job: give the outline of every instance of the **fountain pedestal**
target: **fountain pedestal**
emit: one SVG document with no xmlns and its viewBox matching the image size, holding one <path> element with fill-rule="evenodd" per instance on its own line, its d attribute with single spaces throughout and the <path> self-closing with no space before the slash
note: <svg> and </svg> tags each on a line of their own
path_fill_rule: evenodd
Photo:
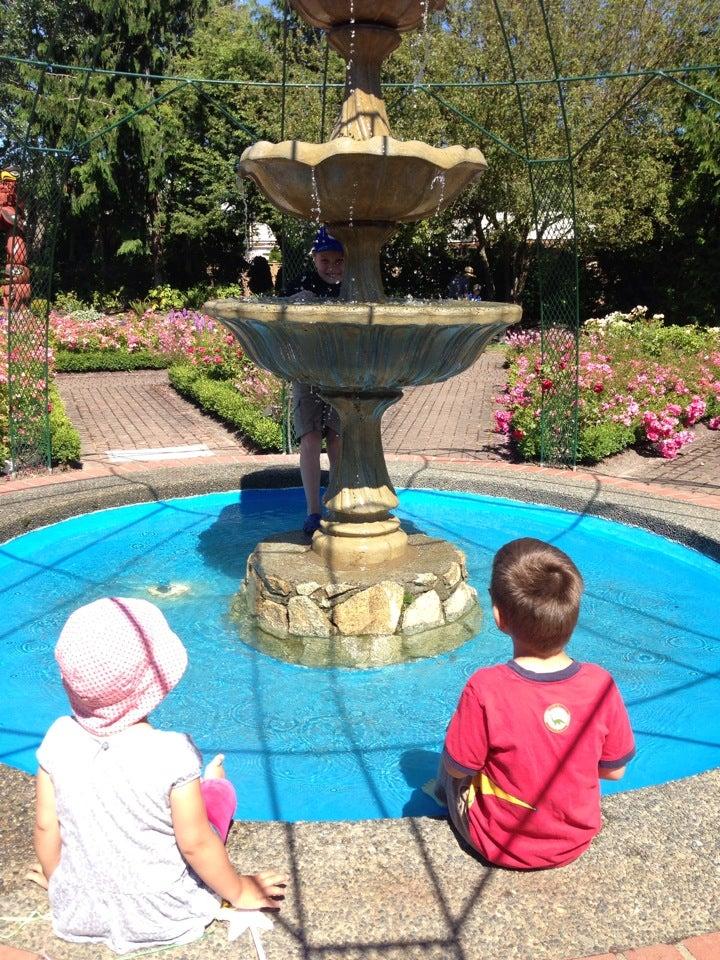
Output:
<svg viewBox="0 0 720 960">
<path fill-rule="evenodd" d="M 320 530 L 313 537 L 312 548 L 334 570 L 384 563 L 402 555 L 407 543 L 407 536 L 400 527 L 400 522 L 389 513 L 399 502 L 386 468 L 381 439 L 381 418 L 386 409 L 401 397 L 403 393 L 397 392 L 356 395 L 326 392 L 323 397 L 338 411 L 342 428 L 342 453 L 325 498 L 330 518 L 321 522 Z"/>
</svg>

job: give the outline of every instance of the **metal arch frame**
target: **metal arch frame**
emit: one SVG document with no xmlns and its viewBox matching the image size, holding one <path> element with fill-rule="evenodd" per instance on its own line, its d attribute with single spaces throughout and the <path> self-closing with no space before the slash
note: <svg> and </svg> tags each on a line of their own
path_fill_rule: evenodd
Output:
<svg viewBox="0 0 720 960">
<path fill-rule="evenodd" d="M 550 392 L 541 392 L 541 427 L 540 456 L 541 464 L 558 462 L 575 467 L 577 459 L 578 422 L 579 332 L 579 278 L 574 175 L 570 133 L 565 104 L 565 98 L 544 0 L 538 0 L 541 12 L 557 90 L 567 155 L 563 160 L 531 160 L 531 148 L 524 103 L 517 75 L 515 60 L 498 0 L 492 0 L 502 34 L 516 94 L 525 149 L 525 160 L 533 205 L 538 263 L 538 278 L 541 319 L 541 361 L 553 384 L 553 402 L 549 403 Z M 553 363 L 555 333 L 553 324 L 546 310 L 549 298 L 557 298 L 558 290 L 548 290 L 545 279 L 541 212 L 555 213 L 549 209 L 549 191 L 540 191 L 537 172 L 540 164 L 549 164 L 568 179 L 570 190 L 570 211 L 573 269 L 572 274 L 572 301 L 565 317 L 573 334 L 572 363 L 561 368 L 560 362 Z M 562 407 L 571 411 L 570 419 L 562 415 Z M 558 303 L 551 306 L 562 308 L 564 304 Z"/>
<path fill-rule="evenodd" d="M 35 283 L 36 302 L 42 303 L 42 307 L 33 309 L 33 301 L 24 302 L 13 294 L 13 261 L 15 245 L 11 245 L 7 320 L 9 437 L 10 445 L 10 468 L 12 473 L 25 466 L 43 466 L 52 470 L 52 439 L 50 426 L 49 363 L 49 312 L 62 187 L 69 168 L 81 110 L 86 96 L 90 74 L 85 76 L 72 125 L 70 147 L 46 147 L 32 142 L 38 107 L 51 64 L 41 64 L 39 79 L 32 99 L 23 141 L 19 150 L 18 207 L 26 211 L 25 223 L 35 222 L 32 237 L 27 237 L 27 262 L 30 268 L 29 285 Z M 44 195 L 45 205 L 38 200 L 36 188 L 44 181 L 50 194 Z M 51 49 L 63 13 L 54 22 L 54 31 L 48 41 Z M 101 48 L 102 35 L 97 40 L 93 55 L 96 60 Z M 14 240 L 18 232 L 19 215 L 15 221 L 11 235 Z M 32 380 L 36 391 L 32 396 Z"/>
<path fill-rule="evenodd" d="M 543 394 L 541 421 L 541 463 L 575 466 L 577 451 L 579 291 L 578 239 L 575 199 L 574 163 L 601 135 L 604 129 L 655 81 L 662 78 L 717 105 L 720 101 L 684 80 L 683 76 L 720 72 L 720 64 L 699 64 L 672 68 L 564 76 L 559 69 L 546 0 L 538 0 L 553 76 L 548 78 L 527 79 L 519 77 L 499 0 L 492 1 L 506 51 L 512 79 L 503 81 L 390 83 L 384 86 L 428 96 L 526 165 L 531 195 L 536 238 L 541 241 L 552 215 L 557 220 L 557 191 L 549 189 L 545 171 L 565 178 L 567 207 L 561 211 L 566 236 L 558 238 L 569 267 L 553 277 L 545 244 L 536 241 L 541 317 L 543 373 L 552 381 L 552 391 Z M 51 156 L 62 160 L 58 182 L 62 184 L 72 157 L 112 130 L 189 87 L 239 128 L 255 139 L 258 135 L 253 128 L 211 97 L 206 88 L 220 86 L 281 88 L 281 138 L 285 133 L 287 89 L 315 87 L 321 88 L 322 108 L 320 137 L 324 136 L 327 90 L 343 84 L 327 82 L 328 49 L 326 43 L 322 82 L 288 82 L 286 62 L 289 4 L 285 1 L 283 15 L 283 73 L 281 81 L 243 81 L 141 74 L 96 68 L 96 62 L 103 35 L 99 36 L 92 66 L 69 65 L 26 58 L 0 56 L 2 61 L 30 66 L 41 71 L 24 138 L 22 156 Z M 174 82 L 174 86 L 77 143 L 76 132 L 91 75 L 111 75 L 137 79 Z M 48 147 L 31 144 L 31 134 L 45 77 L 49 71 L 85 74 L 74 120 L 70 147 Z M 570 127 L 565 104 L 565 86 L 573 83 L 637 77 L 640 83 L 573 153 Z M 515 91 L 525 153 L 523 154 L 465 114 L 442 96 L 442 90 L 499 88 L 512 86 Z M 556 86 L 565 152 L 559 157 L 532 157 L 524 100 L 525 87 Z M 58 215 L 50 220 L 51 241 L 48 247 L 51 277 Z M 47 401 L 47 312 L 44 318 L 45 396 Z M 48 467 L 50 459 L 46 402 L 44 432 Z M 11 399 L 11 435 L 19 422 Z M 573 336 L 573 351 L 568 354 L 568 332 Z M 563 365 L 554 361 L 563 358 Z"/>
</svg>

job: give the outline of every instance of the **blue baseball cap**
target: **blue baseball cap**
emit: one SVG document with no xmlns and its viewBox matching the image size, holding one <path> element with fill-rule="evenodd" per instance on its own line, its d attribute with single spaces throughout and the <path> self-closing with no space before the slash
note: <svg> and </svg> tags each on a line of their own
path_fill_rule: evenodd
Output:
<svg viewBox="0 0 720 960">
<path fill-rule="evenodd" d="M 319 253 L 329 251 L 335 251 L 341 253 L 345 253 L 342 244 L 334 237 L 329 234 L 325 226 L 321 226 L 316 235 L 312 248 L 312 253 Z"/>
</svg>

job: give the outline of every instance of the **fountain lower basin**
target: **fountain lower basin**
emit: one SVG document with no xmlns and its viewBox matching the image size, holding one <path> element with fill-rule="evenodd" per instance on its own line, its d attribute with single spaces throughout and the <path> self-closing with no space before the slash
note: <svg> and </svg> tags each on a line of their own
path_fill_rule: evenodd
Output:
<svg viewBox="0 0 720 960">
<path fill-rule="evenodd" d="M 249 490 L 170 499 L 179 488 L 172 471 L 158 470 L 126 488 L 90 480 L 83 496 L 57 493 L 39 502 L 36 490 L 18 494 L 23 507 L 9 504 L 0 524 L 3 533 L 37 523 L 49 524 L 1 545 L 0 576 L 4 591 L 0 686 L 3 715 L 0 744 L 4 762 L 33 773 L 42 733 L 69 708 L 52 652 L 60 630 L 70 611 L 101 596 L 145 597 L 159 604 L 190 652 L 187 675 L 151 718 L 159 727 L 190 732 L 206 759 L 225 752 L 229 778 L 241 785 L 237 819 L 296 821 L 378 818 L 433 813 L 432 801 L 415 788 L 435 774 L 446 726 L 462 687 L 474 670 L 509 658 L 509 642 L 487 614 L 465 645 L 447 653 L 401 665 L 364 670 L 294 666 L 264 654 L 226 613 L 255 543 L 283 525 L 299 527 L 305 514 L 301 489 Z M 436 536 L 451 539 L 466 553 L 471 585 L 484 594 L 494 553 L 508 539 L 532 535 L 561 545 L 576 561 L 588 585 L 569 653 L 574 659 L 598 662 L 612 672 L 627 703 L 639 749 L 622 782 L 602 781 L 603 793 L 624 791 L 689 776 L 720 765 L 720 680 L 717 669 L 720 644 L 716 599 L 720 590 L 720 566 L 710 557 L 641 528 L 681 524 L 686 542 L 697 541 L 700 530 L 717 541 L 719 527 L 709 508 L 689 511 L 660 498 L 598 490 L 580 477 L 570 486 L 547 480 L 562 504 L 578 513 L 528 502 L 549 492 L 536 475 L 494 470 L 456 473 L 441 470 L 431 480 L 446 490 L 400 490 L 400 516 Z M 226 466 L 181 482 L 185 494 L 227 484 Z M 152 502 L 102 510 L 54 523 L 80 509 L 117 506 L 119 497 L 147 496 L 152 489 Z M 154 596 L 148 587 L 173 582 L 190 588 L 180 596 Z M 588 514 L 587 505 L 617 517 L 625 503 L 633 527 Z M 397 465 L 398 477 L 417 476 L 418 464 Z M 512 501 L 487 496 L 489 489 L 520 498 Z M 456 483 L 480 493 L 452 491 Z"/>
</svg>

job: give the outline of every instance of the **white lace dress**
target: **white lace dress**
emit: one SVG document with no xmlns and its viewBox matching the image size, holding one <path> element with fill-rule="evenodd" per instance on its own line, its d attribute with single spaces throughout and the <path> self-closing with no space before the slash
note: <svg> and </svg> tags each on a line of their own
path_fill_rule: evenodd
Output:
<svg viewBox="0 0 720 960">
<path fill-rule="evenodd" d="M 170 789 L 200 777 L 200 755 L 188 736 L 138 725 L 108 737 L 95 737 L 83 729 L 72 717 L 61 717 L 50 727 L 37 753 L 38 761 L 53 781 L 62 842 L 61 859 L 48 884 L 55 935 L 69 941 L 103 943 L 119 954 L 156 946 L 187 943 L 200 937 L 217 912 L 218 898 L 199 882 L 180 854 L 173 831 L 170 806 Z"/>
</svg>

